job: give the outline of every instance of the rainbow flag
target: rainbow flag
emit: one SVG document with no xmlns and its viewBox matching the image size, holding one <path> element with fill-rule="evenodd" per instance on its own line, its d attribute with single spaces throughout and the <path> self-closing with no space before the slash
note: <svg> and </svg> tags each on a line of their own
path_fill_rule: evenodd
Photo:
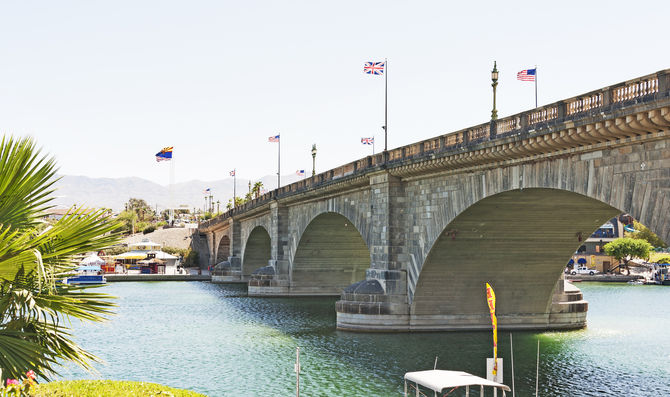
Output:
<svg viewBox="0 0 670 397">
<path fill-rule="evenodd" d="M 486 282 L 486 289 L 487 301 L 490 313 L 492 323 L 493 335 L 494 362 L 494 364 L 492 372 L 493 376 L 497 374 L 497 319 L 495 313 L 495 306 L 496 300 L 494 291 L 490 284 Z"/>
</svg>

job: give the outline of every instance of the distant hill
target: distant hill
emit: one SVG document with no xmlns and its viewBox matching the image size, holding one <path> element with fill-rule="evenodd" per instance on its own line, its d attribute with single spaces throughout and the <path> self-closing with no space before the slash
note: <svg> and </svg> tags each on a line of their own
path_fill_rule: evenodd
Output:
<svg viewBox="0 0 670 397">
<path fill-rule="evenodd" d="M 68 208 L 74 204 L 90 207 L 104 207 L 119 211 L 123 209 L 125 203 L 131 198 L 143 199 L 151 206 L 158 206 L 159 210 L 167 208 L 169 204 L 170 191 L 168 186 L 161 185 L 139 177 L 113 178 L 97 178 L 65 175 L 55 184 L 56 188 L 54 204 Z M 178 205 L 186 205 L 190 208 L 203 208 L 205 204 L 205 198 L 204 189 L 210 188 L 215 202 L 219 199 L 222 210 L 233 195 L 233 177 L 216 181 L 200 181 L 196 180 L 174 184 L 173 189 L 173 204 Z M 249 180 L 237 178 L 237 195 L 243 197 L 248 191 Z M 269 175 L 260 179 L 268 191 L 276 188 L 276 175 Z M 282 185 L 294 182 L 302 178 L 294 175 L 282 175 Z"/>
</svg>

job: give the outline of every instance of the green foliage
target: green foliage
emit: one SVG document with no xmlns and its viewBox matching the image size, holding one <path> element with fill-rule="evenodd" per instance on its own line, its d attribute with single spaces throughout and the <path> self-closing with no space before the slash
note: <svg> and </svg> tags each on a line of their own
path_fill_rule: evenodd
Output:
<svg viewBox="0 0 670 397">
<path fill-rule="evenodd" d="M 142 231 L 143 234 L 147 234 L 152 232 L 156 230 L 156 226 L 151 224 L 151 225 L 146 226 Z"/>
<path fill-rule="evenodd" d="M 121 222 L 123 226 L 122 227 L 122 232 L 125 234 L 129 234 L 134 233 L 135 229 L 135 225 L 138 220 L 137 214 L 132 211 L 123 211 L 118 215 L 117 220 Z"/>
<path fill-rule="evenodd" d="M 149 223 L 140 221 L 135 224 L 135 232 L 137 233 L 142 231 L 149 226 Z"/>
<path fill-rule="evenodd" d="M 120 244 L 107 248 L 103 250 L 106 255 L 113 256 L 118 255 L 129 251 L 129 249 L 126 245 Z"/>
<path fill-rule="evenodd" d="M 78 380 L 76 381 L 63 381 L 41 384 L 36 387 L 31 395 L 35 397 L 68 397 L 72 396 L 83 397 L 96 397 L 100 396 L 113 397 L 134 397 L 157 396 L 161 395 L 179 397 L 204 397 L 204 395 L 191 391 L 173 388 L 153 383 L 128 381 L 94 380 Z"/>
<path fill-rule="evenodd" d="M 263 184 L 261 181 L 259 181 L 255 183 L 252 189 L 252 193 L 255 198 L 259 198 L 260 196 L 261 191 L 264 185 Z"/>
<path fill-rule="evenodd" d="M 654 247 L 659 247 L 666 248 L 669 246 L 655 234 L 644 225 L 634 220 L 634 228 L 637 232 L 625 232 L 625 236 L 636 239 L 641 239 L 646 241 Z"/>
<path fill-rule="evenodd" d="M 199 253 L 190 249 L 189 249 L 184 257 L 184 265 L 187 267 L 192 267 L 199 266 Z"/>
<path fill-rule="evenodd" d="M 190 249 L 186 249 L 164 246 L 166 247 L 162 247 L 162 251 L 163 251 L 169 254 L 177 256 L 181 256 L 186 257 Z"/>
<path fill-rule="evenodd" d="M 145 200 L 136 198 L 130 198 L 128 202 L 125 205 L 125 210 L 133 212 L 136 214 L 139 221 L 146 222 L 153 221 L 155 217 L 154 216 L 154 209 L 147 204 Z"/>
<path fill-rule="evenodd" d="M 646 240 L 636 239 L 625 237 L 623 238 L 619 238 L 605 245 L 604 250 L 606 254 L 615 258 L 620 261 L 623 261 L 627 263 L 630 258 L 637 258 L 646 259 L 648 258 L 653 247 Z"/>
<path fill-rule="evenodd" d="M 90 370 L 92 362 L 98 359 L 72 341 L 68 320 L 103 321 L 113 306 L 108 295 L 94 292 L 89 288 L 66 285 L 59 282 L 74 268 L 73 257 L 91 251 L 98 251 L 115 243 L 119 237 L 116 231 L 120 226 L 104 210 L 74 209 L 51 227 L 38 232 L 37 225 L 44 209 L 48 207 L 55 170 L 53 160 L 40 156 L 31 138 L 16 140 L 3 138 L 0 147 L 0 237 L 0 367 L 3 377 L 17 379 L 30 370 L 45 379 L 55 374 L 57 363 L 70 361 Z"/>
<path fill-rule="evenodd" d="M 163 221 L 161 221 L 156 224 L 157 229 L 158 228 L 159 228 L 163 227 L 167 225 L 167 222 Z"/>
<path fill-rule="evenodd" d="M 661 264 L 666 263 L 670 263 L 670 255 L 665 255 L 661 256 L 657 256 L 652 260 L 656 263 Z"/>
</svg>

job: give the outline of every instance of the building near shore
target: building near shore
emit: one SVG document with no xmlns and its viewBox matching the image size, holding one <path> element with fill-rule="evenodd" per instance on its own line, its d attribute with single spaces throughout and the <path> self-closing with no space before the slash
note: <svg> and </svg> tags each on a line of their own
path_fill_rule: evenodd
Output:
<svg viewBox="0 0 670 397">
<path fill-rule="evenodd" d="M 141 242 L 129 244 L 130 251 L 114 256 L 115 261 L 123 266 L 128 274 L 138 274 L 142 273 L 151 274 L 177 274 L 177 268 L 180 264 L 179 258 L 161 250 L 162 246 L 160 244 L 153 242 L 148 239 L 143 239 Z"/>
</svg>

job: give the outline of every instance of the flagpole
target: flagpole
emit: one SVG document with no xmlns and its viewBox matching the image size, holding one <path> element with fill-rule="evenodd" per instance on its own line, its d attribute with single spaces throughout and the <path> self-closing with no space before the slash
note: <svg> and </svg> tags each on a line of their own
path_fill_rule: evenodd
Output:
<svg viewBox="0 0 670 397">
<path fill-rule="evenodd" d="M 375 153 L 375 148 L 374 135 L 373 137 L 372 143 L 373 149 L 373 157 Z"/>
<path fill-rule="evenodd" d="M 174 174 L 174 168 L 175 168 L 174 164 L 175 160 L 173 156 L 170 162 L 170 174 L 169 197 L 169 208 L 168 212 L 170 219 L 170 226 L 173 226 L 174 214 L 173 196 Z"/>
<path fill-rule="evenodd" d="M 277 174 L 278 178 L 278 184 L 277 189 L 279 189 L 280 185 L 280 143 L 281 141 L 280 134 L 278 134 L 278 170 Z"/>
<path fill-rule="evenodd" d="M 384 127 L 385 135 L 385 142 L 384 151 L 387 151 L 387 133 L 388 127 L 387 114 L 388 116 L 387 108 L 387 104 L 388 82 L 388 62 L 386 58 L 385 59 L 385 72 L 384 70 L 385 76 L 385 123 Z"/>
<path fill-rule="evenodd" d="M 537 96 L 537 86 L 538 74 L 537 65 L 535 65 L 535 101 L 536 108 L 538 107 Z"/>
<path fill-rule="evenodd" d="M 233 170 L 234 184 L 234 191 L 233 204 L 233 208 L 235 208 L 236 204 L 236 169 Z"/>
</svg>

